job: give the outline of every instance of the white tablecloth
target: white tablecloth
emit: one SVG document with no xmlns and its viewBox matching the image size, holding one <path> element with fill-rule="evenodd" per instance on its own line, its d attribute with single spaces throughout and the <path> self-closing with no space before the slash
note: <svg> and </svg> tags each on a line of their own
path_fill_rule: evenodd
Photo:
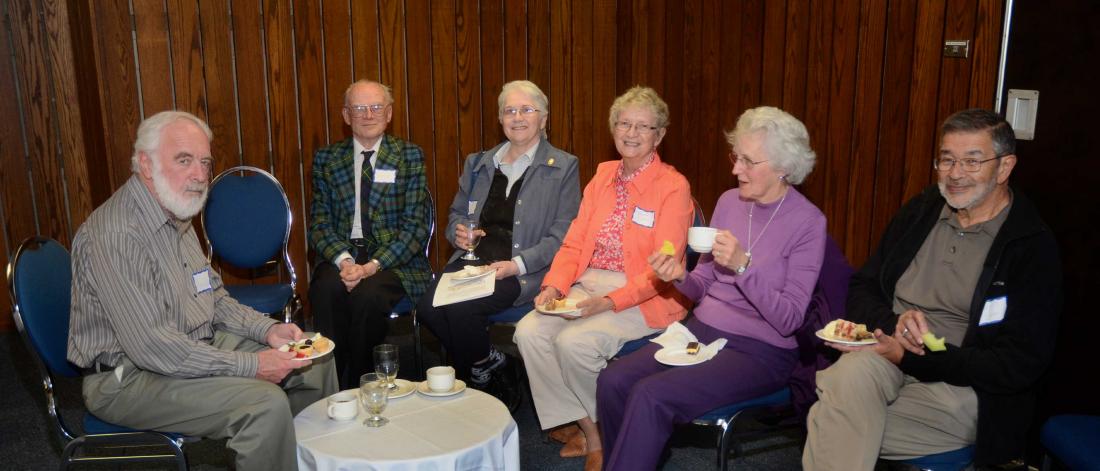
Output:
<svg viewBox="0 0 1100 471">
<path fill-rule="evenodd" d="M 383 414 L 391 422 L 380 428 L 365 427 L 362 422 L 368 415 L 361 408 L 357 419 L 339 422 L 328 418 L 326 401 L 322 400 L 309 406 L 294 419 L 299 470 L 519 470 L 519 434 L 517 426 L 504 404 L 492 396 L 467 387 L 462 393 L 448 397 L 427 397 L 415 392 L 409 396 L 390 400 Z"/>
</svg>

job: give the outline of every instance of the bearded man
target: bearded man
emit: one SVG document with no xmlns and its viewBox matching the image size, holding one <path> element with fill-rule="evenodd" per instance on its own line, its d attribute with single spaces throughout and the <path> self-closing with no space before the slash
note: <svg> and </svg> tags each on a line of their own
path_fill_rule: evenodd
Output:
<svg viewBox="0 0 1100 471">
<path fill-rule="evenodd" d="M 874 331 L 876 345 L 857 347 L 828 343 L 844 353 L 834 365 L 817 373 L 818 400 L 809 413 L 803 466 L 804 470 L 873 470 L 877 458 L 904 460 L 973 447 L 974 465 L 980 467 L 1004 463 L 1022 456 L 1041 377 L 1052 359 L 1062 296 L 1059 252 L 1052 232 L 1023 193 L 1010 188 L 1008 180 L 1018 161 L 1012 127 L 991 110 L 969 109 L 950 115 L 941 126 L 939 150 L 932 163 L 939 181 L 903 206 L 888 226 L 878 248 L 850 281 L 846 315 Z"/>
<path fill-rule="evenodd" d="M 132 177 L 80 226 L 73 243 L 73 280 L 68 359 L 83 370 L 83 395 L 88 411 L 105 420 L 122 426 L 214 438 L 228 438 L 227 446 L 236 451 L 237 469 L 297 469 L 293 415 L 308 405 L 338 390 L 332 357 L 315 362 L 291 360 L 296 354 L 274 348 L 303 337 L 297 325 L 279 323 L 233 300 L 224 289 L 221 277 L 210 267 L 190 221 L 205 205 L 213 163 L 210 148 L 212 133 L 204 121 L 188 113 L 166 110 L 141 122 L 132 154 Z"/>
</svg>

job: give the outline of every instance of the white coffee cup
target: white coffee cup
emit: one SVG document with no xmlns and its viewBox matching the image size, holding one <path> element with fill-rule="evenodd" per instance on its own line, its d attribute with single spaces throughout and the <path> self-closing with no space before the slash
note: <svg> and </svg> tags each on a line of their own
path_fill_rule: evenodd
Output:
<svg viewBox="0 0 1100 471">
<path fill-rule="evenodd" d="M 428 388 L 434 392 L 446 392 L 453 389 L 455 381 L 455 371 L 453 367 L 447 366 L 439 366 L 427 369 L 427 376 Z"/>
<path fill-rule="evenodd" d="M 690 227 L 688 233 L 688 244 L 696 253 L 710 253 L 714 242 L 717 229 L 709 227 Z"/>
<path fill-rule="evenodd" d="M 327 402 L 327 413 L 329 417 L 335 420 L 347 420 L 354 419 L 358 413 L 358 403 L 356 394 L 353 392 L 341 392 L 329 396 Z"/>
</svg>

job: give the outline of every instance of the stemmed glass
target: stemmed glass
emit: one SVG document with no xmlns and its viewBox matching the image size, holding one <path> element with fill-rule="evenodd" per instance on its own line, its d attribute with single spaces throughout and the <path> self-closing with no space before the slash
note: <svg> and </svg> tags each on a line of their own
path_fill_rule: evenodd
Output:
<svg viewBox="0 0 1100 471">
<path fill-rule="evenodd" d="M 396 345 L 388 344 L 381 344 L 373 348 L 373 354 L 375 366 L 375 371 L 379 376 L 383 378 L 383 382 L 387 389 L 392 389 L 396 388 L 395 381 L 399 367 L 399 362 L 398 349 Z"/>
<path fill-rule="evenodd" d="M 390 421 L 380 415 L 386 407 L 389 391 L 384 382 L 384 377 L 376 373 L 368 373 L 361 376 L 360 385 L 360 393 L 359 398 L 363 408 L 371 415 L 362 423 L 369 427 L 381 427 Z"/>
<path fill-rule="evenodd" d="M 481 236 L 477 233 L 478 229 L 478 225 L 476 221 L 471 221 L 468 225 L 468 232 L 469 236 L 465 244 L 466 254 L 461 257 L 462 260 L 471 261 L 476 261 L 481 260 L 474 252 L 480 241 Z"/>
</svg>

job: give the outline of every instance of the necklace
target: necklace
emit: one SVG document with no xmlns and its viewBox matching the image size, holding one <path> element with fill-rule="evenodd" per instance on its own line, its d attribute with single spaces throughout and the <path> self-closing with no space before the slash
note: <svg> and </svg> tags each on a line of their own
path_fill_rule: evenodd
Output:
<svg viewBox="0 0 1100 471">
<path fill-rule="evenodd" d="M 751 261 L 751 252 L 753 247 L 761 240 L 764 233 L 780 209 L 787 195 L 785 191 L 783 196 L 780 200 L 775 210 L 768 220 L 755 241 L 752 240 L 752 234 L 753 210 L 756 204 L 755 202 L 751 203 L 749 213 L 749 220 L 746 255 L 747 259 Z"/>
</svg>

